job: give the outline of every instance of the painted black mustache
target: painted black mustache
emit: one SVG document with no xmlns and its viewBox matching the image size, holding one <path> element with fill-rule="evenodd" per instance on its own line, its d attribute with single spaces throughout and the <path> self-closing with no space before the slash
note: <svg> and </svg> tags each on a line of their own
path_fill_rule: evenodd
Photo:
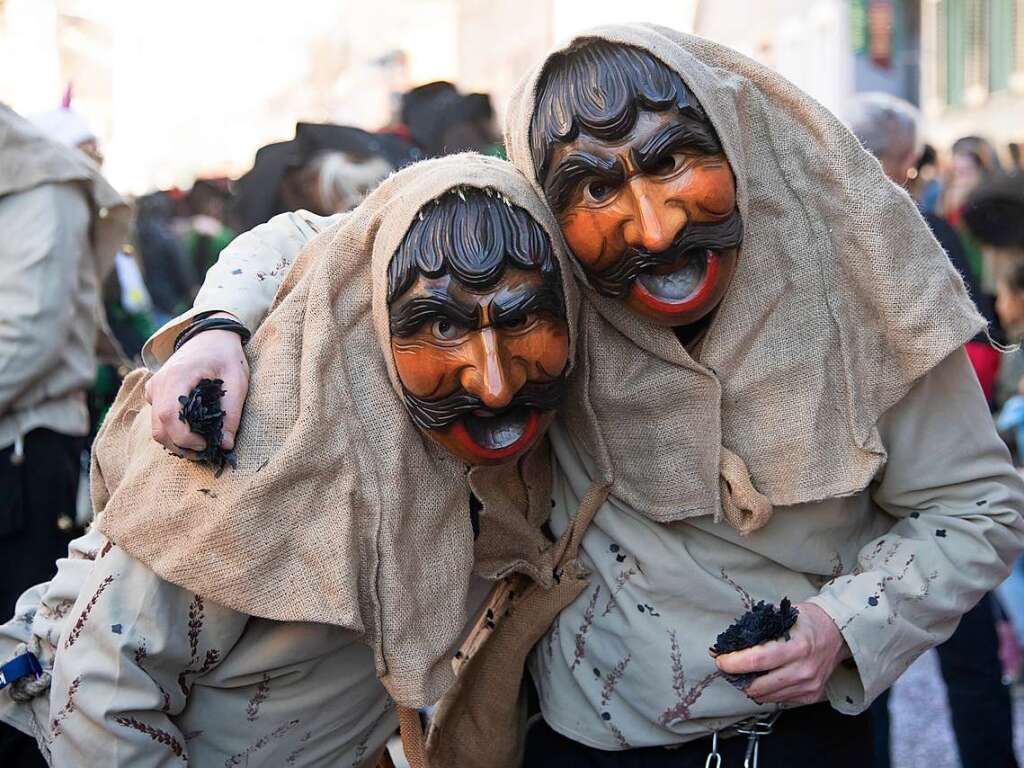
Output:
<svg viewBox="0 0 1024 768">
<path fill-rule="evenodd" d="M 720 251 L 738 247 L 743 239 L 743 223 L 737 210 L 727 220 L 715 223 L 695 223 L 684 226 L 671 245 L 658 253 L 636 248 L 626 249 L 616 263 L 601 271 L 588 271 L 588 277 L 595 290 L 607 297 L 621 299 L 628 294 L 637 276 L 650 268 L 672 263 L 687 252 L 709 250 Z"/>
<path fill-rule="evenodd" d="M 516 409 L 533 409 L 541 411 L 551 411 L 558 407 L 564 393 L 564 376 L 548 382 L 528 382 L 518 391 L 508 405 L 497 410 L 487 407 L 480 398 L 461 389 L 446 397 L 438 400 L 424 400 L 404 391 L 406 405 L 415 423 L 421 428 L 427 430 L 444 430 L 465 415 L 477 410 L 493 416 L 498 416 Z"/>
</svg>

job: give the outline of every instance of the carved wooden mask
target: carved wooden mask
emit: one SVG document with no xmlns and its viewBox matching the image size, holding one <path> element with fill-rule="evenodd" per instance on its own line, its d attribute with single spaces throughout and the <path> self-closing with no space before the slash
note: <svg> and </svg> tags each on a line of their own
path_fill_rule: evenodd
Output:
<svg viewBox="0 0 1024 768">
<path fill-rule="evenodd" d="M 572 252 L 587 272 L 592 286 L 602 294 L 623 300 L 631 310 L 661 325 L 686 326 L 707 318 L 723 298 L 735 270 L 738 248 L 742 240 L 742 224 L 736 205 L 735 178 L 714 129 L 700 105 L 678 75 L 647 52 L 625 45 L 590 39 L 549 60 L 542 77 L 531 129 L 531 146 L 538 175 Z"/>
<path fill-rule="evenodd" d="M 407 406 L 415 423 L 432 439 L 470 465 L 514 462 L 538 441 L 549 425 L 561 396 L 568 364 L 569 342 L 561 278 L 547 233 L 526 211 L 487 191 L 463 187 L 427 205 L 410 227 L 389 266 L 389 305 L 392 352 Z"/>
</svg>

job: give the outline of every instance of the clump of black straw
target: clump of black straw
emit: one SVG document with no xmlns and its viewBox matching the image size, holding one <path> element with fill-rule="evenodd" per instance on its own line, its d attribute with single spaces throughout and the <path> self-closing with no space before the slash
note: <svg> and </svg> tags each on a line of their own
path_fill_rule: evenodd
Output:
<svg viewBox="0 0 1024 768">
<path fill-rule="evenodd" d="M 233 468 L 237 465 L 233 451 L 224 451 L 221 447 L 225 412 L 220 408 L 220 399 L 226 393 L 221 388 L 223 381 L 219 379 L 207 379 L 203 378 L 189 394 L 178 397 L 182 407 L 178 418 L 187 424 L 192 432 L 206 438 L 206 448 L 199 453 L 197 460 L 215 469 L 216 477 L 220 477 L 226 463 Z"/>
<path fill-rule="evenodd" d="M 796 622 L 800 611 L 791 605 L 789 598 L 783 598 L 778 607 L 760 600 L 725 630 L 717 636 L 716 643 L 710 650 L 713 656 L 738 651 L 773 640 L 783 638 L 789 641 L 789 631 Z M 723 674 L 728 682 L 742 690 L 747 688 L 760 673 L 755 672 L 742 674 Z"/>
</svg>

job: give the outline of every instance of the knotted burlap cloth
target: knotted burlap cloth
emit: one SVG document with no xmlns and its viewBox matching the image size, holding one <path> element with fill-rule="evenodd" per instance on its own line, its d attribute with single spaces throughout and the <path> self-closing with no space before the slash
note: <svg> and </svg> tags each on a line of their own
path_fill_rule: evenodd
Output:
<svg viewBox="0 0 1024 768">
<path fill-rule="evenodd" d="M 126 381 L 98 437 L 93 454 L 92 490 L 100 531 L 163 578 L 240 612 L 275 620 L 328 622 L 361 633 L 376 655 L 378 674 L 400 705 L 419 706 L 434 703 L 453 681 L 450 652 L 465 623 L 465 594 L 475 564 L 466 468 L 418 432 L 403 406 L 390 349 L 386 294 L 387 266 L 419 208 L 461 184 L 495 191 L 494 205 L 519 204 L 544 226 L 558 249 L 557 230 L 548 211 L 509 163 L 474 155 L 459 155 L 415 165 L 390 177 L 336 227 L 311 242 L 292 267 L 271 313 L 250 342 L 251 382 L 237 442 L 238 467 L 216 479 L 208 468 L 170 457 L 150 438 L 150 414 L 142 393 L 147 373 L 135 372 Z M 469 478 L 484 506 L 476 555 L 486 576 L 524 571 L 550 585 L 552 548 L 539 529 L 549 513 L 548 460 L 543 447 L 517 466 L 474 470 Z M 576 303 L 571 280 L 565 280 L 570 336 L 574 337 Z"/>
<path fill-rule="evenodd" d="M 670 331 L 647 323 L 616 302 L 585 288 L 580 321 L 580 355 L 588 360 L 587 403 L 597 415 L 601 442 L 610 459 L 616 499 L 660 522 L 731 511 L 730 521 L 743 531 L 767 522 L 766 505 L 756 497 L 740 511 L 719 498 L 721 486 L 743 493 L 745 472 L 771 505 L 788 505 L 855 493 L 863 489 L 887 459 L 875 426 L 881 414 L 903 397 L 918 379 L 984 327 L 959 278 L 909 197 L 886 178 L 877 162 L 830 112 L 773 71 L 719 44 L 661 27 L 639 24 L 600 27 L 576 39 L 599 38 L 645 49 L 682 76 L 714 124 L 734 173 L 745 235 L 734 280 L 706 336 L 697 362 L 685 351 Z M 518 85 L 508 111 L 506 142 L 510 159 L 537 184 L 528 140 L 541 65 Z M 568 424 L 579 423 L 581 402 L 570 398 L 562 412 Z"/>
</svg>

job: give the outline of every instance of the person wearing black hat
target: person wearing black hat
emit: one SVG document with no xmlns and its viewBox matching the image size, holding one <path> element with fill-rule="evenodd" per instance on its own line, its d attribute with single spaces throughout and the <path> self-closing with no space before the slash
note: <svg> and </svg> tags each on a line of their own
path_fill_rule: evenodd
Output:
<svg viewBox="0 0 1024 768">
<path fill-rule="evenodd" d="M 399 136 L 371 133 L 355 127 L 327 124 L 297 123 L 294 139 L 267 145 L 257 151 L 253 168 L 238 180 L 233 212 L 241 231 L 247 231 L 281 213 L 302 209 L 321 215 L 328 215 L 352 208 L 389 173 L 419 158 L 422 154 Z"/>
</svg>

